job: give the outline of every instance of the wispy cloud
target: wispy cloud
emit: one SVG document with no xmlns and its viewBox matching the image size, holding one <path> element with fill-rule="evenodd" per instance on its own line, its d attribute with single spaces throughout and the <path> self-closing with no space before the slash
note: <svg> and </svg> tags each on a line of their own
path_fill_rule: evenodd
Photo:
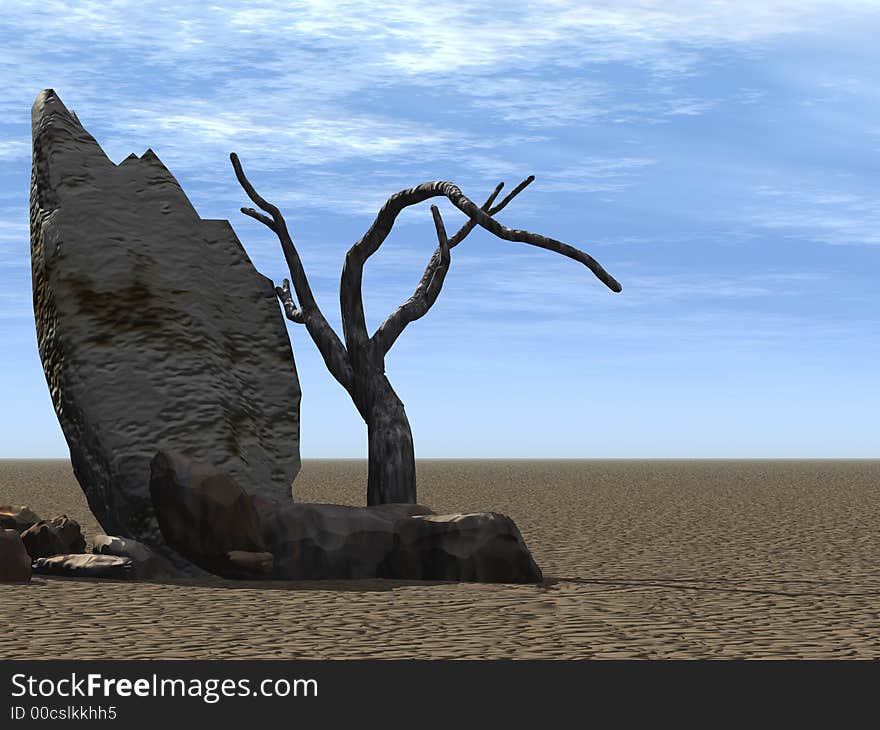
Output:
<svg viewBox="0 0 880 730">
<path fill-rule="evenodd" d="M 0 208 L 0 276 L 1 274 L 0 285 L 4 288 L 10 284 L 8 277 L 11 271 L 29 269 L 29 227 L 26 210 L 14 210 Z"/>
<path fill-rule="evenodd" d="M 657 117 L 702 114 L 713 102 L 680 94 L 671 97 L 643 82 L 637 102 L 598 73 L 585 78 L 578 70 L 621 62 L 660 76 L 698 70 L 701 48 L 750 42 L 814 28 L 833 2 L 719 2 L 708 6 L 695 0 L 647 6 L 643 3 L 574 2 L 400 5 L 372 2 L 258 2 L 245 5 L 179 2 L 156 11 L 152 4 L 120 1 L 68 3 L 53 1 L 18 3 L 16 12 L 5 17 L 3 72 L 7 82 L 0 118 L 20 121 L 37 88 L 53 85 L 76 105 L 82 104 L 110 137 L 143 133 L 154 146 L 173 129 L 180 142 L 173 164 L 192 164 L 205 152 L 235 139 L 297 164 L 328 164 L 345 157 L 403 158 L 417 150 L 446 148 L 455 153 L 481 146 L 478 139 L 468 139 L 458 124 L 443 126 L 420 119 L 389 118 L 381 113 L 381 91 L 390 88 L 423 88 L 430 116 L 431 92 L 459 94 L 459 112 L 470 108 L 525 127 L 543 127 L 603 119 L 629 120 L 642 110 Z M 126 98 L 133 74 L 157 74 L 164 80 L 151 90 L 140 86 L 137 98 Z M 856 12 L 866 4 L 850 2 L 838 15 Z"/>
<path fill-rule="evenodd" d="M 0 160 L 11 160 L 15 159 L 22 160 L 29 160 L 31 155 L 31 147 L 27 140 L 14 139 L 10 140 L 0 140 Z"/>
<path fill-rule="evenodd" d="M 880 200 L 857 193 L 817 189 L 785 189 L 769 186 L 761 186 L 756 192 L 768 202 L 752 212 L 750 217 L 755 225 L 791 237 L 837 245 L 880 245 Z"/>
</svg>

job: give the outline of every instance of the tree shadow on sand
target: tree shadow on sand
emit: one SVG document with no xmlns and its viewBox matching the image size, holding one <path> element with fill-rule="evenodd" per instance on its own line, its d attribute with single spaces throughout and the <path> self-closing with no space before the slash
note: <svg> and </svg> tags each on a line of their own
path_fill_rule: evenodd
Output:
<svg viewBox="0 0 880 730">
<path fill-rule="evenodd" d="M 656 588 L 689 591 L 737 593 L 791 597 L 875 597 L 880 596 L 880 590 L 857 591 L 819 590 L 814 589 L 823 586 L 853 586 L 852 582 L 827 580 L 791 579 L 739 579 L 717 578 L 710 579 L 690 578 L 625 579 L 603 578 L 589 579 L 583 578 L 546 577 L 542 585 L 549 590 L 563 584 L 570 584 L 596 586 L 606 586 L 609 591 Z M 816 587 L 803 590 L 784 589 L 788 586 L 805 586 Z M 767 588 L 747 587 L 756 583 L 772 586 Z"/>
</svg>

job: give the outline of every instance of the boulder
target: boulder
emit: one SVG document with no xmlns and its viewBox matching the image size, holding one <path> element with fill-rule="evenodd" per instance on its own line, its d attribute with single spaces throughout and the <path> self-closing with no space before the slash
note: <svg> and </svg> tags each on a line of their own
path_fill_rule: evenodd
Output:
<svg viewBox="0 0 880 730">
<path fill-rule="evenodd" d="M 20 533 L 41 520 L 39 516 L 28 507 L 20 505 L 5 505 L 0 507 L 0 529 L 13 529 Z"/>
<path fill-rule="evenodd" d="M 85 552 L 86 543 L 79 524 L 65 515 L 61 515 L 48 520 L 42 520 L 31 526 L 21 534 L 22 540 L 32 559 L 64 554 Z"/>
<path fill-rule="evenodd" d="M 526 583 L 542 581 L 542 575 L 514 522 L 508 517 L 495 513 L 435 515 L 420 505 L 387 505 L 363 507 L 300 503 L 282 506 L 261 514 L 265 542 L 275 557 L 274 577 L 278 579 L 329 579 L 384 578 L 418 580 Z"/>
<path fill-rule="evenodd" d="M 132 561 L 136 577 L 143 578 L 169 577 L 174 575 L 173 566 L 164 558 L 142 543 L 129 539 L 99 534 L 93 540 L 93 554 L 108 555 L 128 558 Z"/>
<path fill-rule="evenodd" d="M 116 556 L 87 554 L 57 555 L 52 557 L 40 558 L 33 563 L 33 573 L 64 577 L 113 579 L 122 580 L 131 579 L 135 577 L 134 565 L 131 559 Z"/>
<path fill-rule="evenodd" d="M 26 582 L 30 580 L 32 571 L 30 557 L 18 532 L 13 529 L 0 529 L 0 582 Z"/>
<path fill-rule="evenodd" d="M 39 93 L 32 111 L 33 157 L 30 206 L 33 297 L 39 352 L 56 414 L 70 449 L 73 470 L 86 495 L 91 510 L 107 533 L 135 539 L 175 558 L 162 539 L 149 494 L 150 460 L 159 449 L 177 450 L 220 467 L 268 501 L 290 502 L 292 482 L 299 469 L 299 385 L 289 340 L 272 281 L 257 272 L 227 220 L 201 220 L 178 183 L 152 150 L 115 165 L 51 89 Z M 192 567 L 175 557 L 181 571 Z"/>
<path fill-rule="evenodd" d="M 231 475 L 218 468 L 192 460 L 182 454 L 174 452 L 159 452 L 151 462 L 150 492 L 156 516 L 164 537 L 168 544 L 188 560 L 208 571 L 227 577 L 241 577 L 247 561 L 236 563 L 230 560 L 229 554 L 235 552 L 266 553 L 258 514 L 253 501 Z M 256 560 L 257 576 L 264 572 Z M 269 509 L 275 509 L 274 503 L 266 502 Z"/>
</svg>

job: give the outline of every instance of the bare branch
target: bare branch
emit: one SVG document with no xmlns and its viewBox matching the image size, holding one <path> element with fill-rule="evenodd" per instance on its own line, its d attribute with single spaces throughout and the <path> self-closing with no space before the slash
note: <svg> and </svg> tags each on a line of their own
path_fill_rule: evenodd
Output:
<svg viewBox="0 0 880 730">
<path fill-rule="evenodd" d="M 275 223 L 273 219 L 258 212 L 251 208 L 241 207 L 240 211 L 244 214 L 262 223 L 274 231 L 275 229 Z"/>
<path fill-rule="evenodd" d="M 483 205 L 482 210 L 486 211 L 490 216 L 494 215 L 501 210 L 536 178 L 532 175 L 523 181 L 503 199 L 501 203 L 494 207 L 491 207 L 493 202 L 504 186 L 503 182 L 499 183 L 491 195 Z M 469 219 L 450 240 L 450 248 L 458 245 L 477 225 L 475 220 Z"/>
<path fill-rule="evenodd" d="M 591 270 L 597 278 L 611 290 L 619 293 L 622 289 L 620 283 L 612 276 L 589 254 L 557 240 L 527 231 L 509 228 L 501 224 L 478 207 L 471 201 L 452 183 L 438 183 L 442 187 L 442 191 L 457 208 L 474 220 L 482 227 L 502 239 L 524 243 L 558 253 L 581 263 Z"/>
<path fill-rule="evenodd" d="M 449 255 L 449 243 L 443 221 L 438 208 L 434 205 L 431 206 L 431 211 L 438 239 L 439 247 L 447 259 Z"/>
<path fill-rule="evenodd" d="M 298 253 L 287 228 L 285 220 L 277 207 L 269 203 L 259 195 L 245 175 L 237 155 L 233 152 L 230 157 L 237 179 L 251 200 L 261 209 L 270 215 L 271 219 L 250 208 L 241 208 L 242 212 L 267 226 L 275 232 L 280 241 L 300 307 L 294 311 L 294 316 L 300 317 L 320 352 L 331 374 L 349 391 L 353 386 L 353 373 L 347 352 L 341 341 L 327 321 L 317 304 L 309 284 Z M 299 321 L 290 315 L 286 302 L 282 299 L 286 314 L 294 321 Z"/>
<path fill-rule="evenodd" d="M 432 205 L 431 210 L 439 244 L 435 253 L 437 260 L 435 264 L 433 255 L 423 276 L 412 296 L 403 303 L 382 325 L 373 336 L 373 340 L 383 355 L 388 352 L 403 330 L 410 322 L 414 322 L 427 314 L 439 295 L 448 271 L 451 258 L 449 254 L 449 240 L 446 236 L 446 229 L 436 205 Z"/>
<path fill-rule="evenodd" d="M 433 216 L 439 244 L 431 258 L 416 289 L 409 299 L 390 315 L 374 334 L 371 340 L 382 354 L 386 354 L 408 324 L 424 316 L 437 300 L 450 265 L 451 259 L 450 253 L 451 241 L 448 237 L 439 211 L 435 205 L 430 207 Z"/>
<path fill-rule="evenodd" d="M 592 270 L 601 281 L 614 291 L 621 291 L 620 285 L 588 254 L 558 241 L 524 231 L 506 228 L 489 216 L 502 209 L 534 180 L 534 176 L 529 176 L 504 198 L 500 204 L 491 206 L 504 184 L 499 184 L 481 208 L 475 213 L 476 206 L 462 194 L 458 188 L 450 183 L 429 183 L 397 194 L 398 199 L 405 197 L 412 201 L 399 206 L 399 210 L 432 196 L 445 195 L 458 208 L 470 216 L 470 220 L 448 241 L 449 249 L 461 242 L 476 225 L 480 225 L 498 236 L 507 240 L 520 241 L 558 252 L 582 263 Z M 386 354 L 408 323 L 424 315 L 437 299 L 446 271 L 436 281 L 436 291 L 431 285 L 442 264 L 442 252 L 439 247 L 432 256 L 417 288 L 409 300 L 387 318 L 374 334 L 372 340 L 381 353 Z M 376 223 L 394 199 L 394 195 L 380 213 Z M 433 297 L 427 301 L 426 293 L 432 291 Z M 359 244 L 365 241 L 373 229 L 371 229 Z M 381 229 L 376 237 L 384 239 Z"/>
<path fill-rule="evenodd" d="M 560 241 L 519 229 L 511 229 L 499 223 L 464 195 L 458 187 L 451 182 L 439 181 L 426 183 L 397 193 L 388 200 L 363 238 L 350 249 L 348 257 L 361 263 L 375 252 L 388 235 L 396 218 L 402 210 L 432 197 L 443 196 L 448 198 L 451 203 L 479 225 L 502 239 L 525 243 L 556 252 L 584 264 L 607 286 L 615 292 L 621 291 L 622 287 L 597 261 L 584 252 Z"/>
<path fill-rule="evenodd" d="M 490 215 L 494 215 L 501 210 L 523 190 L 536 179 L 534 175 L 530 175 L 512 190 L 502 201 L 499 205 L 488 211 Z"/>
<path fill-rule="evenodd" d="M 442 249 L 438 247 L 433 254 L 414 294 L 377 329 L 370 341 L 378 346 L 380 352 L 385 355 L 408 323 L 423 316 L 436 300 L 446 272 L 438 278 L 437 275 L 443 262 Z M 358 263 L 351 249 L 346 259 L 340 293 L 344 329 L 348 325 L 352 326 L 352 330 L 346 330 L 346 341 L 351 352 L 357 346 L 353 344 L 353 339 L 366 333 L 365 324 L 362 332 L 353 328 L 363 317 L 362 295 L 360 291 L 363 264 L 366 258 Z M 484 203 L 481 209 L 490 215 L 501 210 L 530 183 L 535 179 L 533 175 L 522 182 L 493 209 L 492 205 L 505 184 L 500 182 Z M 462 242 L 477 225 L 475 220 L 469 220 L 447 241 L 450 249 Z M 433 293 L 433 297 L 425 309 L 414 318 L 410 315 L 423 305 L 417 303 L 429 290 Z M 357 291 L 344 292 L 347 281 L 350 286 L 357 286 Z M 436 291 L 428 286 L 436 279 Z"/>
<path fill-rule="evenodd" d="M 279 210 L 275 206 L 270 204 L 259 195 L 245 175 L 242 168 L 237 154 L 233 152 L 230 157 L 237 179 L 251 200 L 261 209 L 272 216 L 276 221 L 280 214 Z"/>
<path fill-rule="evenodd" d="M 305 320 L 302 311 L 297 308 L 293 300 L 290 288 L 290 282 L 284 278 L 282 287 L 275 287 L 276 293 L 284 308 L 287 318 L 294 322 L 303 324 Z"/>
</svg>

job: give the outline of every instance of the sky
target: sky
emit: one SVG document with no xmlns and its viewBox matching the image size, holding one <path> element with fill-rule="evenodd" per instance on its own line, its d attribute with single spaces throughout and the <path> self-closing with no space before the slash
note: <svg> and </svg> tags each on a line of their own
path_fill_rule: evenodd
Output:
<svg viewBox="0 0 880 730">
<path fill-rule="evenodd" d="M 497 216 L 502 223 L 562 240 L 592 254 L 624 287 L 615 295 L 573 260 L 477 230 L 455 250 L 443 291 L 429 315 L 407 327 L 387 357 L 387 374 L 406 405 L 418 457 L 653 458 L 878 458 L 880 452 L 880 97 L 875 74 L 880 65 L 880 2 L 705 0 L 379 3 L 367 2 L 9 2 L 0 0 L 0 413 L 0 457 L 65 457 L 69 453 L 54 414 L 36 348 L 29 262 L 30 108 L 40 88 L 52 87 L 115 162 L 151 147 L 175 175 L 202 218 L 228 218 L 259 271 L 279 282 L 288 273 L 275 235 L 237 210 L 249 202 L 235 180 L 227 155 L 236 150 L 258 191 L 282 209 L 323 312 L 339 332 L 338 283 L 345 251 L 363 234 L 388 195 L 428 180 L 450 180 L 480 203 L 500 180 L 512 187 L 531 173 L 537 180 Z M 302 325 L 288 324 L 302 388 L 302 457 L 365 457 L 366 429 L 345 391 L 331 378 Z M 437 242 L 427 202 L 407 210 L 382 248 L 367 264 L 363 295 L 371 331 L 412 293 Z M 439 203 L 447 228 L 455 231 L 465 218 L 448 204 Z"/>
</svg>

